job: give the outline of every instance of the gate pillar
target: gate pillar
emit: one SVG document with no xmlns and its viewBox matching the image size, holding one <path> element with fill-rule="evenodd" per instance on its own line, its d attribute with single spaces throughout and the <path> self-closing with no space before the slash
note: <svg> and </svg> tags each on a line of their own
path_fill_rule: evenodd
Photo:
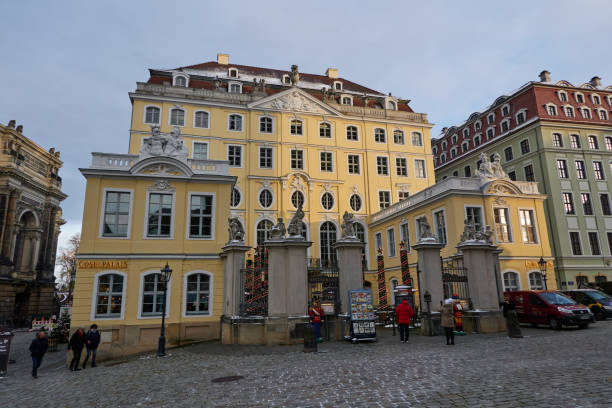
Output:
<svg viewBox="0 0 612 408">
<path fill-rule="evenodd" d="M 463 263 L 467 271 L 469 292 L 474 309 L 488 311 L 499 310 L 499 305 L 503 301 L 502 290 L 499 273 L 499 265 L 498 254 L 501 252 L 497 246 L 481 241 L 473 242 L 461 242 L 457 247 L 463 254 Z"/>
<path fill-rule="evenodd" d="M 240 270 L 244 267 L 245 258 L 245 254 L 251 247 L 244 245 L 244 241 L 231 241 L 222 248 L 223 251 L 221 255 L 223 259 L 224 279 L 223 286 L 224 290 L 223 303 L 223 315 L 228 316 L 239 316 L 240 304 L 242 299 Z"/>
<path fill-rule="evenodd" d="M 420 273 L 418 273 L 419 306 L 422 311 L 426 311 L 423 296 L 427 291 L 431 296 L 431 307 L 432 311 L 437 311 L 438 307 L 443 300 L 442 265 L 440 255 L 440 250 L 444 245 L 435 240 L 427 239 L 421 239 L 417 244 L 412 246 L 418 253 L 418 266 Z"/>
<path fill-rule="evenodd" d="M 339 273 L 339 285 L 340 313 L 348 313 L 348 291 L 363 288 L 362 257 L 362 251 L 364 244 L 356 238 L 352 239 L 341 238 L 333 244 L 333 248 L 337 250 L 338 265 Z"/>
</svg>

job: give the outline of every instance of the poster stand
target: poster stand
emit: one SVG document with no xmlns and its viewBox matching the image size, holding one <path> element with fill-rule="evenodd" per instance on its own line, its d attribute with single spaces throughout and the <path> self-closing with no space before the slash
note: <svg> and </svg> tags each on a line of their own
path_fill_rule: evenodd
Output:
<svg viewBox="0 0 612 408">
<path fill-rule="evenodd" d="M 372 293 L 371 290 L 359 289 L 357 290 L 349 290 L 348 296 L 349 302 L 350 329 L 348 334 L 343 337 L 347 340 L 356 343 L 363 341 L 376 341 L 375 313 L 374 313 Z"/>
</svg>

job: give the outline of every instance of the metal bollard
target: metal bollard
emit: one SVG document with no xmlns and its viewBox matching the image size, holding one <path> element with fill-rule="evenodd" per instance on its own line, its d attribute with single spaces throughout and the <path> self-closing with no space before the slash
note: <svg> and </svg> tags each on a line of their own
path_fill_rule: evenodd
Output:
<svg viewBox="0 0 612 408">
<path fill-rule="evenodd" d="M 315 336 L 314 330 L 314 326 L 310 323 L 305 326 L 304 339 L 304 347 L 303 352 L 317 352 L 318 345 Z"/>
</svg>

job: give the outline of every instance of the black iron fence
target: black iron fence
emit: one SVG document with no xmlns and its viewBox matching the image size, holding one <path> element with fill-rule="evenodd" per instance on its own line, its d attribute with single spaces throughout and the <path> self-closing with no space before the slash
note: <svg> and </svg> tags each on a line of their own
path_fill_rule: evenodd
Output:
<svg viewBox="0 0 612 408">
<path fill-rule="evenodd" d="M 314 299 L 318 299 L 327 314 L 338 314 L 340 309 L 339 286 L 339 270 L 336 262 L 332 262 L 328 260 L 317 258 L 309 258 L 307 266 L 308 276 L 308 297 L 310 305 Z"/>
<path fill-rule="evenodd" d="M 442 277 L 444 297 L 445 298 L 455 297 L 461 300 L 469 301 L 470 297 L 468 283 L 467 270 L 463 265 L 463 257 L 454 257 L 452 258 L 442 259 Z"/>
</svg>

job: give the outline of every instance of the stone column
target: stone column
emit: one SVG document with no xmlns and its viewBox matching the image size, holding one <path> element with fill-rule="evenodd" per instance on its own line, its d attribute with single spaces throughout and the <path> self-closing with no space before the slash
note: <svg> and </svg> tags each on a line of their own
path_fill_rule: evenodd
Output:
<svg viewBox="0 0 612 408">
<path fill-rule="evenodd" d="M 307 316 L 308 308 L 307 248 L 311 246 L 313 242 L 306 241 L 301 237 L 297 237 L 283 238 L 266 241 L 265 245 L 268 250 L 268 315 L 281 317 L 288 316 Z"/>
<path fill-rule="evenodd" d="M 15 224 L 19 220 L 15 220 L 16 214 L 17 202 L 19 198 L 20 193 L 15 190 L 11 190 L 8 199 L 8 210 L 6 214 L 4 232 L 2 243 L 2 249 L 1 256 L 10 259 L 13 257 L 11 252 L 14 233 L 15 228 Z"/>
<path fill-rule="evenodd" d="M 500 298 L 500 290 L 501 284 L 499 276 L 499 264 L 498 257 L 499 251 L 497 246 L 481 241 L 467 241 L 459 244 L 457 247 L 463 254 L 463 265 L 467 269 L 468 285 L 470 295 L 474 309 L 485 311 L 499 311 L 499 305 L 503 298 Z"/>
<path fill-rule="evenodd" d="M 223 309 L 223 315 L 230 317 L 239 315 L 240 311 L 240 305 L 242 298 L 241 271 L 245 266 L 245 253 L 252 248 L 245 245 L 243 241 L 229 241 L 222 249 L 223 251 L 221 255 L 224 259 L 224 286 Z"/>
<path fill-rule="evenodd" d="M 361 255 L 364 244 L 356 238 L 352 239 L 348 238 L 344 238 L 337 241 L 333 244 L 333 248 L 337 250 L 339 274 L 339 289 L 340 307 L 341 313 L 348 313 L 348 290 L 363 289 L 363 280 Z"/>
<path fill-rule="evenodd" d="M 432 311 L 436 311 L 443 298 L 442 267 L 440 255 L 440 250 L 444 245 L 438 242 L 434 239 L 423 239 L 411 247 L 418 252 L 418 266 L 420 273 L 418 278 L 419 302 L 421 311 L 426 311 L 426 305 L 423 299 L 423 295 L 428 291 L 431 296 L 431 307 Z"/>
</svg>

